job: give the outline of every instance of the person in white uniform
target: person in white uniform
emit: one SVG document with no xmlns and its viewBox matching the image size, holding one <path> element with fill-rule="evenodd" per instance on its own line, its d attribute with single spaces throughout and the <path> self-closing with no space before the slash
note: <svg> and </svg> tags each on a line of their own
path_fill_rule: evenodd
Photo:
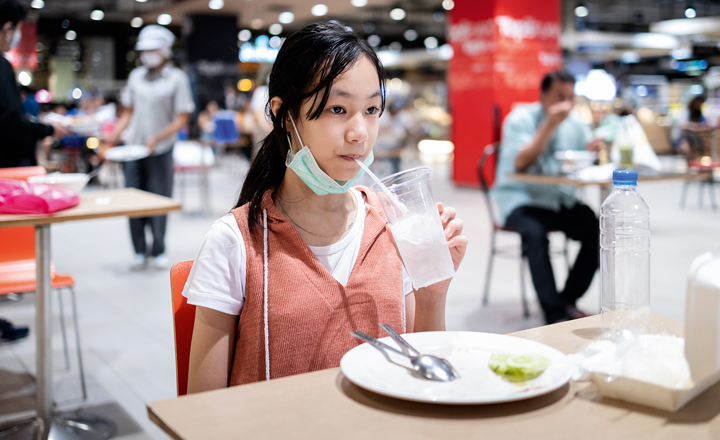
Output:
<svg viewBox="0 0 720 440">
<path fill-rule="evenodd" d="M 141 160 L 124 163 L 126 186 L 140 189 L 168 197 L 172 196 L 173 180 L 173 165 L 172 150 L 179 130 L 188 125 L 189 115 L 196 109 L 186 73 L 171 63 L 171 48 L 175 40 L 173 33 L 160 25 L 148 25 L 140 33 L 136 47 L 144 64 L 130 73 L 122 101 L 125 110 L 110 141 L 116 145 L 124 131 L 125 144 L 143 144 L 150 150 L 150 156 Z M 135 256 L 131 269 L 139 270 L 147 267 L 149 255 L 151 266 L 157 269 L 170 268 L 169 260 L 165 255 L 165 245 L 164 240 L 167 222 L 167 215 L 146 218 L 130 219 L 130 227 Z M 154 239 L 150 247 L 146 244 L 145 231 L 147 226 L 150 230 Z"/>
</svg>

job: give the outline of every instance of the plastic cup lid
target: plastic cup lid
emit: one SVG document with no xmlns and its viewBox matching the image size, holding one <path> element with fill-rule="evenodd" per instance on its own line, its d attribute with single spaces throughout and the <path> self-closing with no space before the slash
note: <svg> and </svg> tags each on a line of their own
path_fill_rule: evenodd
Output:
<svg viewBox="0 0 720 440">
<path fill-rule="evenodd" d="M 613 185 L 637 185 L 638 177 L 638 173 L 633 170 L 614 170 L 613 175 Z"/>
</svg>

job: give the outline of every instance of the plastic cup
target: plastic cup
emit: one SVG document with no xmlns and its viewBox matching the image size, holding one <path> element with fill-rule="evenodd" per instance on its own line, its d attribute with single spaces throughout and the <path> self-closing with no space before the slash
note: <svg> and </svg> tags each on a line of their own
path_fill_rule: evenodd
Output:
<svg viewBox="0 0 720 440">
<path fill-rule="evenodd" d="M 389 190 L 407 209 L 406 213 L 400 211 L 397 206 L 377 184 L 371 186 L 379 199 L 408 274 L 415 288 L 425 287 L 453 277 L 455 273 L 454 267 L 432 190 L 430 175 L 432 171 L 429 167 L 420 167 L 394 174 L 381 181 Z"/>
</svg>

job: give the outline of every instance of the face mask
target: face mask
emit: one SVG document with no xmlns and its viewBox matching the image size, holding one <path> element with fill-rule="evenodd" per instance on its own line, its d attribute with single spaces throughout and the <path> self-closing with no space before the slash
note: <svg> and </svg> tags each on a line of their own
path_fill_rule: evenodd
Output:
<svg viewBox="0 0 720 440">
<path fill-rule="evenodd" d="M 158 52 L 154 51 L 143 51 L 140 55 L 142 61 L 144 65 L 151 69 L 156 67 L 160 65 L 165 60 Z"/>
<path fill-rule="evenodd" d="M 13 36 L 10 42 L 10 50 L 11 50 L 18 46 L 18 45 L 21 40 L 21 32 L 19 29 L 15 29 Z"/>
<path fill-rule="evenodd" d="M 331 194 L 342 194 L 347 192 L 353 185 L 364 173 L 361 168 L 355 177 L 345 182 L 335 180 L 328 175 L 320 168 L 310 150 L 307 146 L 303 146 L 301 150 L 296 153 L 289 149 L 286 159 L 286 166 L 294 171 L 307 186 L 316 194 L 320 196 Z M 374 157 L 372 151 L 363 163 L 368 167 L 373 161 Z M 303 144 L 293 120 L 290 114 L 290 119 L 301 146 Z"/>
</svg>

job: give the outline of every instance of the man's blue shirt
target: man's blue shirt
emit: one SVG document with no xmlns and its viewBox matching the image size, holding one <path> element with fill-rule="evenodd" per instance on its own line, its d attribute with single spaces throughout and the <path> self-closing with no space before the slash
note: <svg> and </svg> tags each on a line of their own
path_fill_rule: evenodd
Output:
<svg viewBox="0 0 720 440">
<path fill-rule="evenodd" d="M 508 174 L 516 172 L 515 164 L 517 155 L 533 138 L 545 116 L 540 103 L 519 106 L 512 110 L 503 123 L 502 140 L 498 159 L 495 185 L 490 194 L 496 202 L 499 210 L 500 224 L 505 224 L 507 218 L 512 211 L 521 206 L 532 206 L 557 211 L 563 206 L 570 208 L 577 202 L 573 186 L 546 185 L 525 183 L 505 177 Z M 572 113 L 558 126 L 544 151 L 533 164 L 524 171 L 528 174 L 560 175 L 560 162 L 554 155 L 556 151 L 577 150 L 584 150 L 592 136 L 589 127 L 582 122 L 576 113 Z"/>
</svg>

